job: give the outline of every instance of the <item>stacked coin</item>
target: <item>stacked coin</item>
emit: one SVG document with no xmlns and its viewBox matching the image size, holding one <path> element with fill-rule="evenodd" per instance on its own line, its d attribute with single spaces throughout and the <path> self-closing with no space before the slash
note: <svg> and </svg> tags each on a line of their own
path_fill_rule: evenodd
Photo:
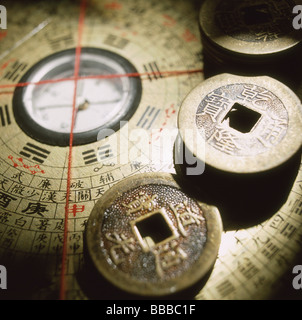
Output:
<svg viewBox="0 0 302 320">
<path fill-rule="evenodd" d="M 287 86 L 272 78 L 264 76 L 260 77 L 245 77 L 227 74 L 222 74 L 206 80 L 194 89 L 186 98 L 181 107 L 178 120 L 179 132 L 179 140 L 176 146 L 176 163 L 178 170 L 188 178 L 195 181 L 197 186 L 203 190 L 202 195 L 208 194 L 211 203 L 217 205 L 224 217 L 229 212 L 233 216 L 238 214 L 242 219 L 250 210 L 254 217 L 257 212 L 263 219 L 262 212 L 270 213 L 283 203 L 297 171 L 300 161 L 300 150 L 302 143 L 302 108 L 300 100 Z"/>
<path fill-rule="evenodd" d="M 296 77 L 299 77 L 301 66 L 301 48 L 302 32 L 293 28 L 293 9 L 298 1 L 286 0 L 281 0 L 277 1 L 271 0 L 232 0 L 228 1 L 220 0 L 205 0 L 200 11 L 200 28 L 204 49 L 204 58 L 206 62 L 206 74 L 209 76 L 224 72 L 233 73 L 241 75 L 268 75 L 278 79 L 295 89 Z"/>
</svg>

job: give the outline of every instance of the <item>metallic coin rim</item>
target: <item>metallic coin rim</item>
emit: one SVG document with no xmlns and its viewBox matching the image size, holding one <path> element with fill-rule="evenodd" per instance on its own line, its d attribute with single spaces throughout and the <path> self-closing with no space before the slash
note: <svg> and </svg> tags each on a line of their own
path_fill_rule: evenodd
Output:
<svg viewBox="0 0 302 320">
<path fill-rule="evenodd" d="M 106 259 L 99 248 L 101 241 L 101 236 L 99 231 L 104 217 L 104 212 L 113 202 L 117 198 L 127 191 L 142 185 L 154 184 L 174 187 L 180 190 L 182 189 L 170 173 L 146 173 L 144 174 L 138 174 L 125 179 L 107 191 L 103 196 L 96 204 L 92 211 L 87 223 L 86 236 L 87 248 L 93 263 L 97 270 L 109 281 L 119 288 L 128 292 L 144 296 L 162 296 L 172 294 L 187 288 L 202 279 L 209 271 L 214 264 L 217 256 L 221 240 L 221 236 L 223 229 L 221 217 L 217 208 L 200 202 L 195 200 L 202 210 L 206 220 L 207 226 L 207 240 L 203 250 L 199 258 L 194 265 L 182 274 L 181 278 L 172 279 L 168 281 L 164 281 L 161 285 L 149 283 L 143 283 L 129 277 L 118 269 L 114 269 L 107 263 Z"/>
<path fill-rule="evenodd" d="M 201 30 L 203 36 L 208 38 L 212 43 L 224 49 L 227 49 L 231 53 L 248 55 L 249 58 L 254 57 L 259 60 L 260 56 L 265 57 L 270 57 L 274 54 L 278 54 L 291 49 L 300 44 L 302 40 L 302 36 L 301 32 L 298 32 L 293 28 L 291 33 L 286 37 L 279 38 L 275 41 L 263 42 L 249 42 L 237 39 L 225 34 L 217 25 L 213 18 L 215 9 L 222 0 L 206 0 L 202 5 L 199 17 L 199 22 Z M 297 5 L 300 1 L 294 1 Z"/>
<path fill-rule="evenodd" d="M 253 77 L 246 77 L 229 74 L 221 74 L 208 79 L 193 89 L 184 100 L 179 112 L 178 121 L 178 125 L 181 138 L 188 150 L 199 160 L 217 169 L 229 172 L 238 173 L 257 173 L 266 171 L 277 167 L 284 163 L 297 153 L 301 147 L 302 143 L 302 106 L 300 101 L 293 91 L 280 82 L 267 76 Z M 267 152 L 249 156 L 235 156 L 226 154 L 210 145 L 199 132 L 196 125 L 196 114 L 198 106 L 208 93 L 217 88 L 231 84 L 237 84 L 255 84 L 266 88 L 274 92 L 277 97 L 287 106 L 287 110 L 289 119 L 288 128 L 286 135 L 278 145 L 273 147 Z M 195 139 L 186 139 L 186 130 L 193 130 Z M 280 91 L 284 98 L 280 99 Z"/>
</svg>

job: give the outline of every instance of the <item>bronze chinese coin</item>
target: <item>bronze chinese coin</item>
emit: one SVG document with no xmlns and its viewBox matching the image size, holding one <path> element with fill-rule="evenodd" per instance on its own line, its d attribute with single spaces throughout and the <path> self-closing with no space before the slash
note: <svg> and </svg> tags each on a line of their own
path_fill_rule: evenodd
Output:
<svg viewBox="0 0 302 320">
<path fill-rule="evenodd" d="M 212 62 L 213 66 L 218 65 L 217 69 L 224 72 L 229 72 L 244 75 L 269 75 L 286 79 L 293 77 L 293 73 L 297 70 L 297 66 L 300 62 L 301 53 L 302 35 L 299 30 L 295 30 L 292 23 L 294 16 L 292 12 L 296 2 L 292 0 L 282 0 L 278 1 L 270 0 L 233 0 L 229 1 L 217 0 L 205 0 L 201 7 L 199 20 L 202 39 L 204 47 L 204 54 L 207 60 Z"/>
<path fill-rule="evenodd" d="M 176 146 L 176 164 L 182 174 L 195 177 L 198 181 L 202 181 L 201 186 L 206 186 L 206 190 L 210 191 L 212 185 L 215 200 L 223 196 L 234 205 L 242 202 L 241 210 L 246 211 L 252 202 L 258 208 L 264 206 L 270 196 L 276 197 L 284 184 L 281 182 L 294 176 L 301 157 L 302 134 L 302 109 L 300 100 L 290 89 L 280 82 L 270 77 L 245 77 L 228 74 L 222 74 L 208 79 L 191 91 L 184 101 L 181 107 L 178 120 L 179 132 L 179 140 Z"/>
<path fill-rule="evenodd" d="M 158 296 L 171 295 L 189 287 L 202 279 L 215 263 L 221 239 L 222 225 L 218 209 L 203 203 L 198 202 L 183 191 L 172 175 L 164 173 L 146 173 L 133 176 L 122 181 L 106 192 L 102 198 L 96 204 L 91 213 L 87 226 L 87 247 L 91 258 L 97 270 L 108 280 L 119 288 L 130 293 L 145 296 Z"/>
</svg>

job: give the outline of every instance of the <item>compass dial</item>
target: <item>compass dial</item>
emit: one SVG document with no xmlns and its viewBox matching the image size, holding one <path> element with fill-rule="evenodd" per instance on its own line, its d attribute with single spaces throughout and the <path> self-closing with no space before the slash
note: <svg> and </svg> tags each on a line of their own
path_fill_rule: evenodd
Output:
<svg viewBox="0 0 302 320">
<path fill-rule="evenodd" d="M 1 1 L 7 10 L 7 32 L 0 32 L 0 262 L 8 271 L 8 289 L 0 292 L 5 297 L 24 299 L 57 299 L 62 291 L 66 299 L 109 298 L 109 287 L 96 288 L 96 278 L 90 278 L 85 257 L 84 234 L 88 219 L 95 205 L 112 186 L 135 174 L 150 172 L 175 173 L 173 162 L 173 147 L 177 132 L 177 115 L 183 100 L 204 78 L 203 73 L 202 48 L 198 25 L 199 1 L 168 0 L 164 1 L 123 0 L 85 1 L 19 1 Z M 235 230 L 225 230 L 214 269 L 206 284 L 195 297 L 198 299 L 258 299 L 271 297 L 282 277 L 290 272 L 301 246 L 302 204 L 301 183 L 302 179 L 300 170 L 285 205 L 262 224 L 244 228 L 240 224 Z M 170 140 L 163 146 L 163 139 L 170 133 Z M 76 66 L 80 62 L 78 72 Z"/>
<path fill-rule="evenodd" d="M 76 103 L 75 101 L 76 113 L 75 125 L 73 129 L 74 137 L 74 144 L 83 144 L 97 141 L 98 132 L 103 129 L 118 129 L 119 123 L 130 119 L 139 104 L 141 96 L 141 82 L 138 77 L 106 78 L 106 76 L 138 73 L 136 69 L 123 57 L 107 50 L 92 48 L 82 48 L 81 53 L 79 78 L 77 82 Z M 70 114 L 73 104 L 74 81 L 47 82 L 48 80 L 65 79 L 72 79 L 75 67 L 75 50 L 69 49 L 51 55 L 34 65 L 21 79 L 19 83 L 41 83 L 37 85 L 34 84 L 19 88 L 15 92 L 13 105 L 15 118 L 19 125 L 27 134 L 44 143 L 62 146 L 68 146 L 71 127 L 71 119 Z"/>
</svg>

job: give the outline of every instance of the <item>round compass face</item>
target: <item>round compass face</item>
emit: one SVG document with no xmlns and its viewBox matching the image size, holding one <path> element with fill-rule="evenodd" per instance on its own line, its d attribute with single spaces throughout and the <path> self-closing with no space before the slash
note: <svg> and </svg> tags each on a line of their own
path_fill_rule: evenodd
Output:
<svg viewBox="0 0 302 320">
<path fill-rule="evenodd" d="M 141 80 L 137 77 L 129 77 L 105 78 L 116 75 L 134 74 L 138 72 L 131 63 L 118 54 L 99 48 L 81 48 L 79 79 L 72 80 L 75 68 L 75 50 L 71 49 L 52 54 L 36 64 L 21 78 L 20 83 L 38 83 L 19 88 L 15 91 L 13 105 L 15 118 L 19 125 L 27 134 L 35 139 L 47 144 L 62 146 L 69 144 L 69 138 L 71 130 L 71 123 L 70 110 L 72 110 L 75 81 L 77 81 L 77 88 L 75 102 L 76 111 L 73 130 L 74 136 L 74 145 L 89 143 L 97 140 L 98 132 L 103 129 L 118 130 L 120 122 L 129 120 L 139 104 L 141 95 Z"/>
<path fill-rule="evenodd" d="M 198 26 L 200 2 L 179 0 L 151 1 L 138 0 L 70 1 L 12 1 L 4 0 L 0 3 L 7 8 L 7 30 L 0 30 L 0 262 L 7 269 L 8 290 L 0 290 L 0 296 L 23 299 L 56 299 L 60 296 L 69 299 L 115 299 L 120 297 L 106 285 L 98 285 L 99 276 L 93 277 L 85 250 L 85 234 L 87 222 L 97 202 L 115 185 L 136 174 L 155 172 L 175 173 L 173 158 L 179 108 L 187 95 L 204 80 L 203 71 L 202 48 Z M 288 198 L 281 211 L 274 214 L 261 225 L 250 223 L 247 229 L 240 224 L 223 234 L 218 259 L 210 278 L 194 297 L 198 299 L 265 298 L 271 297 L 276 284 L 289 269 L 300 249 L 301 205 L 301 171 L 299 173 Z M 174 264 L 173 257 L 181 252 L 172 242 L 170 247 L 163 246 L 162 261 Z M 116 234 L 111 244 L 119 258 L 124 244 L 122 234 Z M 218 104 L 224 101 L 212 100 Z M 108 134 L 103 136 L 103 128 Z"/>
</svg>

